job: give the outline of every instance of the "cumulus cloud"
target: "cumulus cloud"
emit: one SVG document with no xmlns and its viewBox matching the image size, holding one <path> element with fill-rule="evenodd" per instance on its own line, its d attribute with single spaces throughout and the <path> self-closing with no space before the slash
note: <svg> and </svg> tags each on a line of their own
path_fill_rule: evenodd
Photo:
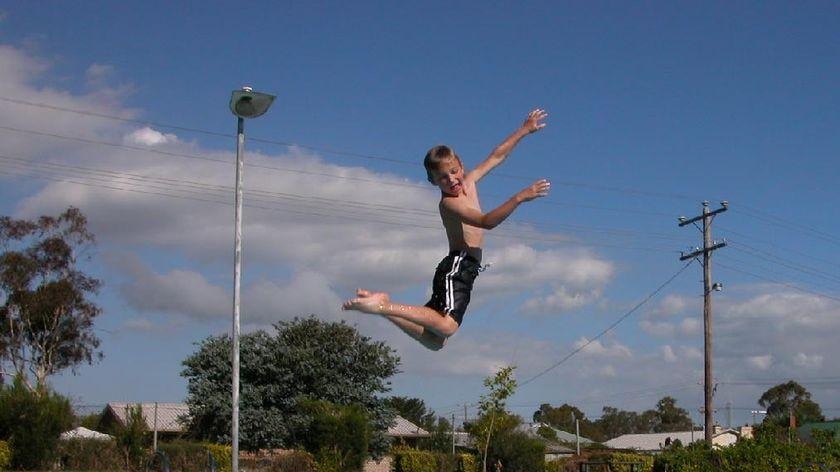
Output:
<svg viewBox="0 0 840 472">
<path fill-rule="evenodd" d="M 580 354 L 594 357 L 617 358 L 629 358 L 633 356 L 632 351 L 626 346 L 615 341 L 608 345 L 603 344 L 600 340 L 591 341 L 585 337 L 580 337 L 574 344 L 574 348 L 578 349 L 585 346 Z"/>
<path fill-rule="evenodd" d="M 676 362 L 678 358 L 674 352 L 673 348 L 669 345 L 663 345 L 661 349 L 663 359 L 667 362 L 671 363 Z"/>
<path fill-rule="evenodd" d="M 174 134 L 161 132 L 153 129 L 147 126 L 133 131 L 124 137 L 124 142 L 128 144 L 136 144 L 150 146 L 155 146 L 165 144 L 174 143 L 178 141 L 177 136 Z"/>
<path fill-rule="evenodd" d="M 748 365 L 753 368 L 764 371 L 768 370 L 771 366 L 773 362 L 773 356 L 769 354 L 764 354 L 766 355 L 751 356 L 746 359 Z"/>
</svg>

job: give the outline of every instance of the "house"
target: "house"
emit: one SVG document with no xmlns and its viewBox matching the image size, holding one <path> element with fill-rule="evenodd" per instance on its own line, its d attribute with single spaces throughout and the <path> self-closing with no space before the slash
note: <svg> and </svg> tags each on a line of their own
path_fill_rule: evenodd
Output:
<svg viewBox="0 0 840 472">
<path fill-rule="evenodd" d="M 396 442 L 408 446 L 415 447 L 420 439 L 431 437 L 431 434 L 410 421 L 398 415 L 395 418 L 394 422 L 388 429 L 386 433 L 387 436 L 392 438 Z"/>
<path fill-rule="evenodd" d="M 544 442 L 545 448 L 545 461 L 551 461 L 571 456 L 575 454 L 575 450 L 562 443 L 575 443 L 575 436 L 568 433 L 551 427 L 542 423 L 533 423 L 529 424 L 522 424 L 517 427 L 517 431 L 523 432 L 531 438 L 538 439 Z M 547 427 L 555 431 L 558 440 L 550 440 L 538 434 L 540 427 Z M 581 446 L 584 446 L 584 439 L 589 443 L 593 443 L 590 439 L 581 438 Z"/>
<path fill-rule="evenodd" d="M 129 407 L 140 406 L 146 426 L 150 432 L 157 432 L 160 438 L 177 438 L 186 431 L 183 421 L 188 417 L 189 411 L 188 406 L 183 403 L 133 403 L 113 402 L 106 405 L 100 420 L 99 429 L 106 431 L 111 431 L 116 427 L 124 427 L 127 423 Z"/>
<path fill-rule="evenodd" d="M 642 434 L 627 434 L 612 439 L 603 443 L 610 449 L 632 449 L 644 453 L 659 453 L 666 447 L 678 441 L 684 446 L 705 439 L 704 430 L 692 431 Z M 712 440 L 713 447 L 725 447 L 734 444 L 742 435 L 751 437 L 751 428 L 746 427 L 739 430 L 731 429 L 724 429 L 716 425 Z"/>
</svg>

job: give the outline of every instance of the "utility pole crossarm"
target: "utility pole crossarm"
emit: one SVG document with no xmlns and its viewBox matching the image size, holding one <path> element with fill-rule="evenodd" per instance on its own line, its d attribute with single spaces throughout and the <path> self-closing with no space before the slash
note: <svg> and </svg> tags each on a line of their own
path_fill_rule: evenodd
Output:
<svg viewBox="0 0 840 472">
<path fill-rule="evenodd" d="M 728 242 L 724 241 L 715 244 L 707 248 L 699 249 L 688 254 L 682 254 L 679 260 L 683 261 L 694 258 L 698 256 L 715 250 L 726 246 Z"/>
<path fill-rule="evenodd" d="M 681 227 L 695 222 L 700 221 L 707 217 L 713 216 L 728 210 L 728 201 L 721 202 L 722 207 L 704 214 L 688 219 L 684 217 L 680 217 L 678 226 Z M 704 201 L 705 207 L 709 204 Z"/>
</svg>

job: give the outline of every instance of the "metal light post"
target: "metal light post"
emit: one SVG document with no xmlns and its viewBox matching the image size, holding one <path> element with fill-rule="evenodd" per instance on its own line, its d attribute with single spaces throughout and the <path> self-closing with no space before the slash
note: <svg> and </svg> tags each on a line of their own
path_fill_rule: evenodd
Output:
<svg viewBox="0 0 840 472">
<path fill-rule="evenodd" d="M 232 350 L 232 472 L 238 472 L 239 440 L 239 348 L 240 326 L 240 297 L 242 221 L 243 195 L 242 189 L 244 165 L 243 161 L 244 147 L 244 119 L 258 117 L 265 113 L 274 101 L 275 97 L 271 95 L 255 92 L 249 86 L 232 92 L 230 110 L 238 117 L 237 132 L 236 175 L 235 198 L 235 235 L 234 272 Z"/>
</svg>

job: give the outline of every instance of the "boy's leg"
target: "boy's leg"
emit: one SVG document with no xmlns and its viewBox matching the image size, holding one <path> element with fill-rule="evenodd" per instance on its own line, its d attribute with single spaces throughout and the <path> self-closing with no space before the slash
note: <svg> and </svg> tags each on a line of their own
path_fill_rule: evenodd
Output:
<svg viewBox="0 0 840 472">
<path fill-rule="evenodd" d="M 427 348 L 436 351 L 442 349 L 446 343 L 447 338 L 439 336 L 431 331 L 415 323 L 398 317 L 385 315 L 387 319 L 398 327 L 404 332 Z"/>
<path fill-rule="evenodd" d="M 371 292 L 359 289 L 357 293 L 357 298 L 351 299 L 343 304 L 343 310 L 355 310 L 367 313 L 384 315 L 390 319 L 395 318 L 411 322 L 425 329 L 442 338 L 447 338 L 456 332 L 459 327 L 455 320 L 428 307 L 395 303 L 390 301 L 388 294 L 381 292 Z M 404 327 L 397 323 L 402 328 Z"/>
</svg>

